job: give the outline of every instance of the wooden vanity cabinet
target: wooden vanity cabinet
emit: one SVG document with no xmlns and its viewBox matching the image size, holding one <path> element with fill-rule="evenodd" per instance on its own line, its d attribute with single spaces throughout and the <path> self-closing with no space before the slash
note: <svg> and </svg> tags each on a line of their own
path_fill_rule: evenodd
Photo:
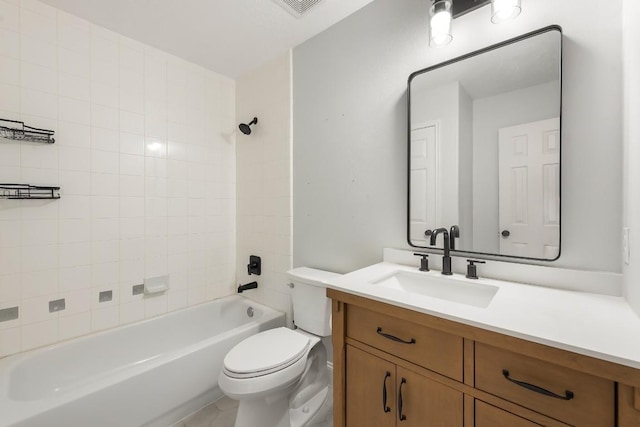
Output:
<svg viewBox="0 0 640 427">
<path fill-rule="evenodd" d="M 412 427 L 463 427 L 463 393 L 443 385 L 417 373 L 353 346 L 346 345 L 346 393 L 348 404 L 346 408 L 346 422 L 348 426 L 387 427 L 395 426 Z"/>
<path fill-rule="evenodd" d="M 452 426 L 477 427 L 565 427 L 569 426 L 604 427 L 640 427 L 640 370 L 511 337 L 342 292 L 330 289 L 326 292 L 333 301 L 334 392 L 334 427 Z"/>
</svg>

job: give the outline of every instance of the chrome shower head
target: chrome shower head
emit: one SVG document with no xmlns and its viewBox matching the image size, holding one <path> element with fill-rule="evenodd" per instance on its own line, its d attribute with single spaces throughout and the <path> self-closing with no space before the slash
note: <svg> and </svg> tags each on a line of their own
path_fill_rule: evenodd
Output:
<svg viewBox="0 0 640 427">
<path fill-rule="evenodd" d="M 252 121 L 247 124 L 242 123 L 239 125 L 239 129 L 242 133 L 246 135 L 250 135 L 252 131 L 251 126 L 258 123 L 258 118 L 254 117 Z"/>
</svg>

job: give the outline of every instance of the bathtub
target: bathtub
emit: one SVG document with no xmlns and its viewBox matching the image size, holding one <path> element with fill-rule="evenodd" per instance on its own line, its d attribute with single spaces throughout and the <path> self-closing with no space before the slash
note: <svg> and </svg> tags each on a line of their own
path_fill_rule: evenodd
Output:
<svg viewBox="0 0 640 427">
<path fill-rule="evenodd" d="M 232 296 L 145 321 L 9 357 L 0 360 L 0 426 L 33 427 L 86 427 L 167 426 L 222 396 L 217 381 L 225 354 L 241 340 L 260 331 L 285 325 L 284 314 L 238 296 Z"/>
</svg>

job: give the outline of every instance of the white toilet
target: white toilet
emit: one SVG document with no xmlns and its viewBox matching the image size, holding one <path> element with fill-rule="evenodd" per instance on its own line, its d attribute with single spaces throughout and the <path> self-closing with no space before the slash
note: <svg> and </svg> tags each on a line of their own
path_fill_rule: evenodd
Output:
<svg viewBox="0 0 640 427">
<path fill-rule="evenodd" d="M 298 329 L 294 330 L 283 327 L 264 331 L 245 339 L 230 350 L 225 357 L 223 369 L 219 377 L 219 386 L 226 395 L 239 401 L 235 427 L 310 427 L 323 421 L 331 407 L 332 400 L 325 348 L 320 339 L 331 335 L 331 302 L 326 296 L 326 289 L 322 282 L 339 274 L 302 267 L 288 271 L 288 275 L 293 286 L 291 291 L 294 323 Z"/>
</svg>

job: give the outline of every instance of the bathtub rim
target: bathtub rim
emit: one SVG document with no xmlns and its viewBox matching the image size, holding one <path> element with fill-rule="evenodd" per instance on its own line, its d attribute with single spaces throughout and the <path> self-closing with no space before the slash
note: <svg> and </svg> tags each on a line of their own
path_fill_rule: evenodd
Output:
<svg viewBox="0 0 640 427">
<path fill-rule="evenodd" d="M 1 426 L 14 424 L 22 421 L 37 413 L 41 413 L 128 379 L 185 356 L 193 352 L 207 348 L 216 342 L 221 341 L 249 329 L 280 320 L 285 324 L 285 313 L 240 295 L 230 295 L 161 315 L 102 331 L 63 341 L 50 345 L 30 350 L 0 359 L 0 413 L 3 413 Z M 21 363 L 45 352 L 74 341 L 83 341 L 156 320 L 160 318 L 197 309 L 210 304 L 219 304 L 224 300 L 239 301 L 242 305 L 247 307 L 251 306 L 260 308 L 263 314 L 259 317 L 253 318 L 248 322 L 221 333 L 148 359 L 140 363 L 115 369 L 94 377 L 78 385 L 74 385 L 63 393 L 45 396 L 31 400 L 23 399 L 19 400 L 12 398 L 9 392 L 11 374 L 13 369 Z"/>
</svg>

